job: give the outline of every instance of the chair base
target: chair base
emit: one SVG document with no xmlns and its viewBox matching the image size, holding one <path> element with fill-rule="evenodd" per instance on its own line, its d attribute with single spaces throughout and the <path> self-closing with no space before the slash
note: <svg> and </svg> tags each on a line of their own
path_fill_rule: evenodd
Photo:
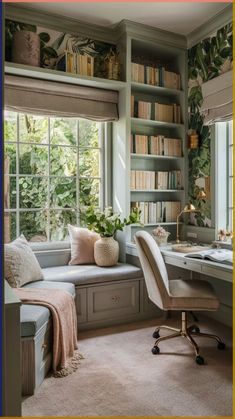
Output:
<svg viewBox="0 0 235 419">
<path fill-rule="evenodd" d="M 222 341 L 217 335 L 206 333 L 202 333 L 197 325 L 194 324 L 188 327 L 187 324 L 187 312 L 183 311 L 182 312 L 181 325 L 181 329 L 179 329 L 163 325 L 157 327 L 154 332 L 152 337 L 156 338 L 155 346 L 151 349 L 153 354 L 159 354 L 160 352 L 159 346 L 158 346 L 160 342 L 166 340 L 181 336 L 186 338 L 193 347 L 196 357 L 196 362 L 200 365 L 204 364 L 204 359 L 200 355 L 199 347 L 195 341 L 192 336 L 204 337 L 211 338 L 217 341 L 218 344 L 217 347 L 219 350 L 225 349 L 225 345 Z M 168 330 L 170 331 L 174 331 L 174 333 L 160 338 L 159 331 L 162 329 Z"/>
</svg>

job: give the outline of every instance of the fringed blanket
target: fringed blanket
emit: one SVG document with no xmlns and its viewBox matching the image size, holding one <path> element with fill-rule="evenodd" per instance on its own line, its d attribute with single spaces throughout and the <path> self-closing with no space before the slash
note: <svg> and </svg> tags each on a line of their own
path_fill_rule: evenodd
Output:
<svg viewBox="0 0 235 419">
<path fill-rule="evenodd" d="M 53 322 L 53 358 L 52 365 L 54 376 L 59 377 L 66 376 L 78 368 L 79 360 L 83 357 L 74 350 L 77 350 L 77 321 L 75 305 L 73 296 L 64 290 L 54 289 L 46 289 L 16 288 L 15 290 L 19 298 L 24 304 L 37 305 L 41 305 L 46 307 L 51 311 Z"/>
</svg>

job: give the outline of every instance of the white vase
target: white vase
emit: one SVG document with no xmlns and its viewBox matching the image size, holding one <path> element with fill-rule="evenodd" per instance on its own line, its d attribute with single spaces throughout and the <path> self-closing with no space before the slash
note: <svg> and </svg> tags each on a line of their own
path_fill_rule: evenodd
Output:
<svg viewBox="0 0 235 419">
<path fill-rule="evenodd" d="M 102 237 L 94 243 L 94 256 L 96 264 L 103 267 L 112 266 L 117 264 L 119 255 L 119 245 L 117 241 L 112 237 Z"/>
<path fill-rule="evenodd" d="M 167 245 L 168 237 L 171 234 L 169 233 L 168 233 L 164 236 L 153 236 L 159 247 L 160 246 L 165 246 Z"/>
<path fill-rule="evenodd" d="M 12 62 L 23 64 L 40 67 L 40 40 L 39 35 L 35 33 L 30 31 L 22 30 L 23 31 L 18 31 L 14 34 L 13 38 L 12 53 Z"/>
</svg>

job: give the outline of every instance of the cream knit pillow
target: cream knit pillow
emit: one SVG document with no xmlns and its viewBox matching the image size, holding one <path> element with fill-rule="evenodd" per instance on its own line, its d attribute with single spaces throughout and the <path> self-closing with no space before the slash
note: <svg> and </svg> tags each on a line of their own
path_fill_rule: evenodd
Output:
<svg viewBox="0 0 235 419">
<path fill-rule="evenodd" d="M 39 264 L 31 248 L 23 234 L 18 238 L 10 243 L 5 245 L 4 265 L 5 277 L 11 287 L 20 287 L 26 283 L 43 279 L 43 273 Z"/>
<path fill-rule="evenodd" d="M 70 237 L 71 247 L 71 259 L 69 265 L 93 264 L 95 264 L 94 253 L 94 245 L 96 241 L 100 238 L 99 234 L 92 232 L 86 228 L 82 228 L 74 226 L 68 224 L 68 229 Z"/>
</svg>

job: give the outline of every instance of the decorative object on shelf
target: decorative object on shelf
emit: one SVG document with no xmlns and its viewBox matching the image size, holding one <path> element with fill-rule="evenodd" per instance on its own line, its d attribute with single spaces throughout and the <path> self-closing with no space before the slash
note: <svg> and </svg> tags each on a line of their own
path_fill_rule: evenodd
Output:
<svg viewBox="0 0 235 419">
<path fill-rule="evenodd" d="M 108 79 L 115 80 L 119 80 L 120 72 L 120 64 L 118 54 L 111 48 L 108 54 L 106 55 L 105 60 L 106 72 L 106 76 Z"/>
<path fill-rule="evenodd" d="M 233 235 L 231 231 L 224 229 L 220 229 L 218 232 L 218 240 L 220 241 L 227 242 L 228 239 L 232 239 Z"/>
<path fill-rule="evenodd" d="M 179 234 L 179 220 L 182 214 L 187 213 L 189 214 L 194 213 L 200 213 L 201 211 L 200 209 L 196 209 L 194 205 L 190 203 L 189 202 L 179 214 L 178 213 L 177 220 L 177 230 L 176 239 L 176 243 L 180 243 Z M 206 199 L 206 195 L 204 190 L 200 190 L 197 196 L 197 199 L 200 200 L 204 200 Z"/>
<path fill-rule="evenodd" d="M 152 231 L 153 236 L 158 245 L 159 246 L 163 246 L 167 244 L 167 242 L 168 238 L 171 233 L 167 231 L 162 227 L 161 226 L 157 226 L 157 228 Z"/>
<path fill-rule="evenodd" d="M 189 130 L 188 133 L 188 149 L 197 149 L 199 146 L 199 137 L 195 130 Z"/>
<path fill-rule="evenodd" d="M 32 66 L 40 67 L 40 39 L 38 34 L 34 32 L 26 30 L 21 30 L 15 32 L 13 36 L 12 53 L 12 59 L 14 63 L 24 64 Z"/>
<path fill-rule="evenodd" d="M 94 249 L 94 256 L 96 264 L 104 267 L 116 265 L 118 261 L 119 253 L 119 246 L 118 242 L 114 238 L 114 236 L 117 231 L 123 231 L 123 227 L 133 224 L 140 223 L 140 213 L 137 208 L 133 209 L 129 216 L 122 221 L 119 214 L 113 212 L 112 207 L 107 207 L 103 212 L 98 208 L 91 206 L 81 212 L 81 219 L 86 225 L 88 229 L 100 234 L 101 238 L 95 242 Z"/>
</svg>

